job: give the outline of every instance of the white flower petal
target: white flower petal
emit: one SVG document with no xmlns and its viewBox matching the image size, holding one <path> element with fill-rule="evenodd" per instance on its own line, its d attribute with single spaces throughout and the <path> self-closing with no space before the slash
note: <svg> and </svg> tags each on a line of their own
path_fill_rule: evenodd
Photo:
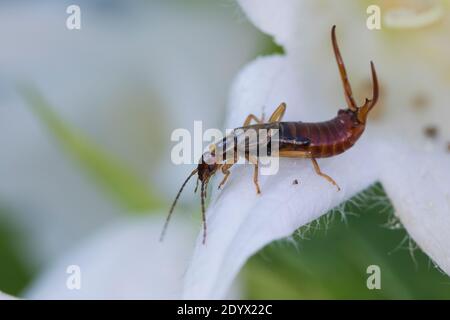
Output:
<svg viewBox="0 0 450 320">
<path fill-rule="evenodd" d="M 199 238 L 194 255 L 186 276 L 183 298 L 223 298 L 234 278 L 247 259 L 268 243 L 290 235 L 298 228 L 312 221 L 376 181 L 377 172 L 371 168 L 371 162 L 366 155 L 371 152 L 372 145 L 362 142 L 351 150 L 336 158 L 319 161 L 323 171 L 331 175 L 340 185 L 342 189 L 340 192 L 326 180 L 316 175 L 309 160 L 294 160 L 282 159 L 280 163 L 280 171 L 274 176 L 261 177 L 260 182 L 262 194 L 256 195 L 252 179 L 253 169 L 249 166 L 241 166 L 234 169 L 229 181 L 223 191 L 217 193 L 208 210 L 207 220 L 208 232 L 206 245 L 202 245 Z M 293 179 L 298 179 L 299 185 L 293 184 Z"/>
<path fill-rule="evenodd" d="M 248 114 L 252 113 L 259 117 L 264 113 L 266 120 L 281 102 L 287 102 L 287 108 L 284 120 L 321 121 L 335 116 L 340 106 L 345 103 L 344 97 L 341 91 L 340 96 L 333 94 L 324 95 L 322 90 L 327 90 L 313 86 L 309 83 L 320 80 L 315 78 L 311 79 L 303 79 L 297 71 L 291 68 L 296 63 L 287 56 L 275 55 L 256 59 L 242 70 L 235 81 L 231 91 L 228 111 L 227 128 L 234 128 L 242 125 L 244 120 Z M 337 78 L 333 86 L 341 88 Z M 329 107 L 334 105 L 334 111 Z"/>
<path fill-rule="evenodd" d="M 398 146 L 395 153 L 383 163 L 381 181 L 388 195 L 396 210 L 396 214 L 412 238 L 427 255 L 444 271 L 450 275 L 450 173 L 450 155 L 423 154 L 412 151 L 409 152 Z"/>
<path fill-rule="evenodd" d="M 240 0 L 238 1 L 251 21 L 260 29 L 264 32 L 274 36 L 277 43 L 283 45 L 287 43 L 296 27 L 296 17 L 300 11 L 301 1 L 293 0 L 286 0 L 282 1 L 276 0 L 267 0 L 262 4 L 260 0 Z"/>
<path fill-rule="evenodd" d="M 159 242 L 159 236 L 163 222 L 162 217 L 151 217 L 147 218 L 123 219 L 110 226 L 76 249 L 68 253 L 52 265 L 31 287 L 25 297 L 33 299 L 166 299 L 179 298 L 182 286 L 182 280 L 191 251 L 194 244 L 195 232 L 185 220 L 179 218 L 174 220 L 170 227 L 170 232 L 163 243 Z M 69 265 L 79 265 L 81 272 L 81 290 L 69 290 L 66 285 L 69 275 L 65 272 Z"/>
<path fill-rule="evenodd" d="M 17 298 L 14 298 L 14 297 L 4 293 L 0 291 L 0 300 L 14 300 Z"/>
<path fill-rule="evenodd" d="M 285 48 L 290 53 L 299 49 L 304 50 L 310 50 L 313 44 L 323 45 L 325 43 L 320 35 L 324 33 L 328 33 L 332 25 L 338 25 L 340 29 L 348 30 L 352 26 L 355 32 L 370 32 L 366 26 L 366 21 L 367 17 L 366 10 L 367 6 L 356 1 L 292 0 L 238 0 L 239 3 L 250 20 L 260 29 L 264 32 L 274 36 L 274 40 Z M 358 38 L 359 47 L 362 47 L 361 40 L 364 38 Z M 322 51 L 315 50 L 314 53 L 318 53 Z"/>
</svg>

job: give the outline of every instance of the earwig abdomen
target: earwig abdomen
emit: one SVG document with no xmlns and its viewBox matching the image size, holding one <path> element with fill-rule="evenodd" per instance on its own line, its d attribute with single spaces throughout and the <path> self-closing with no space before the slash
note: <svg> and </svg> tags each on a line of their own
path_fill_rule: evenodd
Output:
<svg viewBox="0 0 450 320">
<path fill-rule="evenodd" d="M 314 123 L 296 122 L 279 122 L 279 132 L 280 140 L 279 149 L 280 155 L 309 158 L 323 158 L 337 155 L 351 148 L 361 135 L 364 129 L 362 126 L 355 126 L 355 121 L 354 116 L 350 113 L 343 111 L 336 117 L 330 121 Z M 309 139 L 309 143 L 298 143 L 298 141 L 303 141 Z"/>
</svg>

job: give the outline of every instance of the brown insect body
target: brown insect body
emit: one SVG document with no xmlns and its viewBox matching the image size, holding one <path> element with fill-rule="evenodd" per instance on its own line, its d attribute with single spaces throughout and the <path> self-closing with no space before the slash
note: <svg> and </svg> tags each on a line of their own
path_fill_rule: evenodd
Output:
<svg viewBox="0 0 450 320">
<path fill-rule="evenodd" d="M 329 121 L 316 123 L 294 122 L 281 122 L 279 125 L 279 134 L 280 138 L 279 149 L 279 156 L 284 157 L 324 158 L 334 156 L 342 153 L 353 146 L 363 133 L 365 126 L 358 123 L 353 114 L 341 109 L 338 116 Z"/>
<path fill-rule="evenodd" d="M 281 122 L 286 109 L 286 104 L 282 103 L 274 112 L 266 124 L 251 113 L 246 119 L 242 127 L 235 129 L 232 133 L 216 144 L 211 145 L 211 151 L 204 153 L 197 167 L 184 182 L 172 205 L 161 235 L 162 239 L 174 208 L 181 193 L 188 180 L 196 174 L 198 175 L 197 183 L 201 182 L 201 194 L 202 216 L 204 231 L 203 243 L 206 238 L 205 200 L 207 187 L 210 179 L 219 169 L 225 175 L 218 188 L 225 184 L 230 173 L 230 169 L 239 157 L 244 157 L 255 166 L 253 179 L 257 192 L 260 193 L 258 178 L 259 149 L 263 146 L 267 147 L 277 139 L 278 147 L 277 153 L 271 152 L 272 156 L 296 158 L 306 158 L 311 159 L 316 173 L 326 179 L 340 190 L 339 186 L 332 178 L 321 171 L 316 159 L 330 157 L 343 153 L 354 145 L 364 132 L 368 114 L 377 102 L 379 94 L 378 82 L 374 65 L 371 61 L 371 68 L 373 87 L 373 95 L 371 99 L 366 99 L 365 103 L 360 107 L 356 105 L 343 61 L 337 43 L 335 33 L 335 25 L 332 29 L 332 43 L 344 89 L 348 109 L 338 111 L 337 116 L 326 122 L 308 123 L 299 121 L 295 122 Z M 245 133 L 252 128 L 258 137 L 251 147 L 247 140 L 239 140 L 240 134 Z M 227 155 L 230 150 L 234 156 L 234 162 L 229 163 Z M 272 138 L 271 133 L 273 129 L 278 130 L 278 136 Z M 269 139 L 260 139 L 262 130 Z M 250 152 L 249 148 L 257 149 L 256 156 Z M 220 151 L 222 157 L 217 157 Z M 253 120 L 256 124 L 249 124 Z"/>
<path fill-rule="evenodd" d="M 358 121 L 357 114 L 347 109 L 348 110 L 339 110 L 338 115 L 334 118 L 328 121 L 320 122 L 303 122 L 299 121 L 293 122 L 281 122 L 262 124 L 256 124 L 238 128 L 244 131 L 253 130 L 258 134 L 263 130 L 267 130 L 266 135 L 270 135 L 270 130 L 278 130 L 279 133 L 277 138 L 278 146 L 278 154 L 271 154 L 275 156 L 297 158 L 325 158 L 335 156 L 340 154 L 352 147 L 361 136 L 365 129 L 365 124 Z M 216 145 L 218 150 L 223 145 Z M 225 153 L 222 157 L 225 158 Z"/>
</svg>

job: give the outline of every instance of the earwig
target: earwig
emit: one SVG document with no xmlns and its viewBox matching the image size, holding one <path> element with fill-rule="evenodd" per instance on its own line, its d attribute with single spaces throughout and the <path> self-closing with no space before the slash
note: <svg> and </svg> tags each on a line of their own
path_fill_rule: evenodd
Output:
<svg viewBox="0 0 450 320">
<path fill-rule="evenodd" d="M 373 62 L 370 62 L 373 87 L 373 94 L 371 99 L 366 99 L 364 104 L 359 108 L 355 102 L 343 60 L 336 39 L 335 26 L 333 26 L 331 34 L 332 44 L 344 90 L 346 103 L 348 108 L 339 110 L 337 116 L 326 122 L 307 123 L 299 121 L 293 122 L 281 122 L 286 110 L 286 103 L 281 103 L 266 123 L 252 114 L 248 115 L 242 127 L 235 129 L 231 134 L 220 141 L 210 146 L 210 151 L 203 154 L 196 169 L 187 178 L 180 189 L 169 211 L 161 236 L 161 241 L 178 199 L 185 186 L 191 177 L 198 173 L 197 184 L 201 183 L 200 192 L 203 228 L 203 244 L 206 240 L 206 228 L 205 205 L 206 191 L 210 178 L 220 169 L 225 176 L 219 185 L 219 189 L 224 185 L 230 174 L 229 170 L 239 157 L 243 156 L 254 165 L 254 172 L 253 179 L 257 194 L 261 193 L 258 181 L 258 157 L 251 156 L 248 150 L 247 140 L 238 144 L 237 129 L 245 132 L 252 129 L 260 133 L 262 129 L 268 131 L 276 129 L 279 134 L 277 140 L 279 148 L 270 155 L 291 158 L 306 158 L 311 159 L 316 174 L 326 179 L 340 191 L 340 188 L 333 178 L 322 172 L 316 159 L 335 156 L 344 152 L 353 146 L 364 132 L 368 115 L 377 102 L 379 95 L 379 88 L 377 76 Z M 227 159 L 225 155 L 233 147 L 234 163 L 229 163 L 221 159 Z M 263 144 L 268 144 L 267 140 L 261 142 L 258 134 L 257 149 Z M 220 155 L 217 150 L 223 150 Z M 257 124 L 250 124 L 253 120 Z M 239 153 L 243 148 L 244 152 Z"/>
</svg>

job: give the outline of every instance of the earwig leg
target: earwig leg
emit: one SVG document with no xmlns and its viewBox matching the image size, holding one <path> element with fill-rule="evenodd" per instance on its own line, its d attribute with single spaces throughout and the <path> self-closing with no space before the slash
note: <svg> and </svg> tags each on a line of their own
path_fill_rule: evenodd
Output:
<svg viewBox="0 0 450 320">
<path fill-rule="evenodd" d="M 224 165 L 221 170 L 223 171 L 221 172 L 225 175 L 223 179 L 220 184 L 219 183 L 218 189 L 222 189 L 221 188 L 226 182 L 231 172 L 228 169 L 232 166 L 230 165 Z"/>
<path fill-rule="evenodd" d="M 263 123 L 263 119 L 259 119 L 253 114 L 249 114 L 244 122 L 243 126 L 245 127 L 246 126 L 250 125 L 250 124 L 253 119 L 256 123 L 260 124 Z"/>
<path fill-rule="evenodd" d="M 283 117 L 286 110 L 286 105 L 283 101 L 283 103 L 281 103 L 273 113 L 269 119 L 268 121 L 269 123 L 274 122 L 280 122 Z"/>
<path fill-rule="evenodd" d="M 256 189 L 257 194 L 260 194 L 261 193 L 258 180 L 258 163 L 256 163 L 254 167 L 254 174 L 253 179 Z"/>
<path fill-rule="evenodd" d="M 257 194 L 259 194 L 261 193 L 259 184 L 258 179 L 258 170 L 259 168 L 258 159 L 254 158 L 253 156 L 247 155 L 246 158 L 248 161 L 254 165 L 254 170 L 253 181 L 255 185 Z"/>
<path fill-rule="evenodd" d="M 326 174 L 322 173 L 320 168 L 318 164 L 316 159 L 315 158 L 311 158 L 315 171 L 318 175 L 324 178 L 337 187 L 338 191 L 340 191 L 340 187 L 339 186 L 331 177 Z"/>
</svg>

